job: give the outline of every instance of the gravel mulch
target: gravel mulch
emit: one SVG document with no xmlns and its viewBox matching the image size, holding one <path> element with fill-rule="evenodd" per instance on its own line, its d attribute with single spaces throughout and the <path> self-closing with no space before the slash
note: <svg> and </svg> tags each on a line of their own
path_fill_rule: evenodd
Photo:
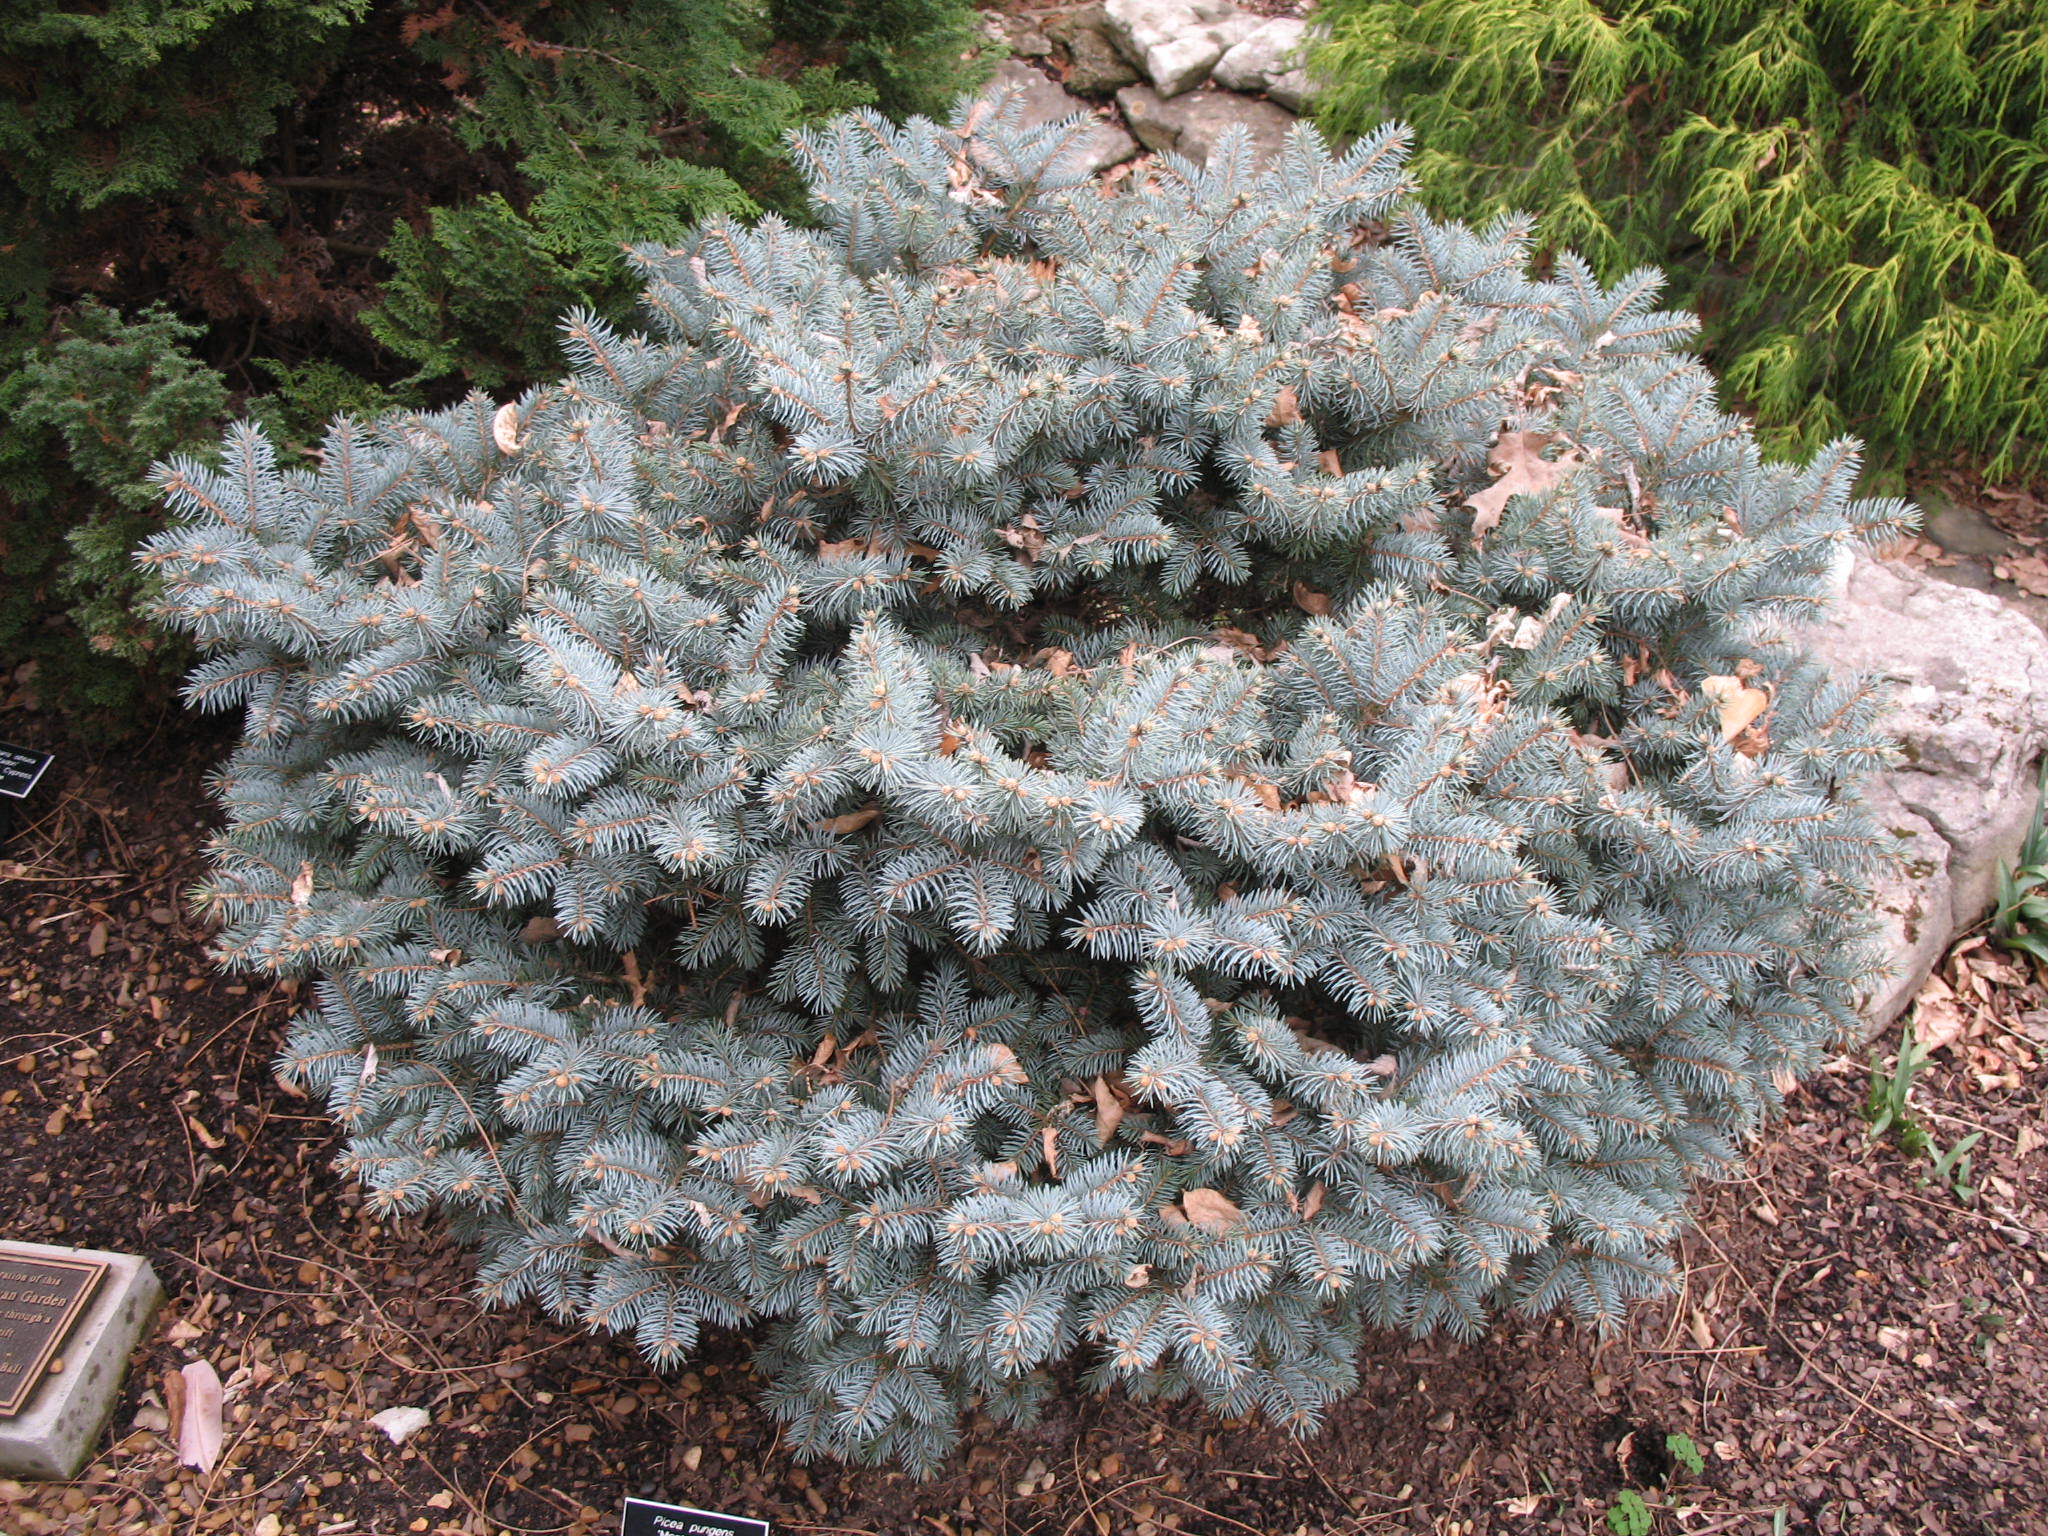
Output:
<svg viewBox="0 0 2048 1536">
<path fill-rule="evenodd" d="M 0 1533 L 54 1532 L 588 1536 L 616 1530 L 620 1497 L 634 1493 L 770 1519 L 777 1531 L 836 1536 L 1332 1536 L 1627 1529 L 1633 1491 L 1653 1532 L 2048 1532 L 2048 1354 L 2039 1301 L 2048 1258 L 2048 989 L 1979 942 L 1951 959 L 1943 1029 L 1956 1035 L 1914 1089 L 1918 1116 L 1940 1147 L 1978 1131 L 1965 1199 L 1859 1120 L 1868 1062 L 1844 1058 L 1807 1086 L 1757 1149 L 1748 1177 L 1710 1190 L 1686 1244 L 1687 1284 L 1606 1343 L 1554 1320 L 1504 1324 L 1474 1345 L 1380 1337 L 1368 1344 L 1362 1388 L 1311 1442 L 1169 1406 L 1069 1393 L 1031 1430 L 978 1423 L 936 1479 L 795 1462 L 757 1405 L 743 1338 L 716 1339 L 685 1372 L 660 1380 L 619 1345 L 566 1332 L 532 1311 L 487 1316 L 469 1302 L 467 1258 L 426 1227 L 372 1223 L 329 1167 L 337 1144 L 322 1115 L 272 1082 L 267 1066 L 294 1001 L 287 991 L 214 975 L 178 898 L 196 876 L 206 828 L 202 777 L 222 742 L 194 735 L 91 759 L 69 750 L 0 859 L 0 1234 L 146 1253 L 171 1296 L 92 1464 L 74 1485 L 0 1485 Z M 166 1405 L 166 1376 L 203 1357 L 228 1384 L 226 1455 L 207 1477 L 179 1466 Z M 393 1405 L 425 1408 L 432 1422 L 398 1446 L 369 1422 Z M 33 744 L 41 717 L 0 711 L 0 738 Z"/>
</svg>

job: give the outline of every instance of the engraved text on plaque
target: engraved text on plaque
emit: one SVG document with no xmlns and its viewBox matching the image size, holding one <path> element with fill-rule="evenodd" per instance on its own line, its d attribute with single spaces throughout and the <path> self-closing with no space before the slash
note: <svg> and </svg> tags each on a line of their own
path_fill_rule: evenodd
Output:
<svg viewBox="0 0 2048 1536">
<path fill-rule="evenodd" d="M 85 1309 L 108 1266 L 101 1261 L 19 1256 L 0 1253 L 0 1418 L 13 1417 L 22 1410 L 57 1354 L 67 1332 Z"/>
</svg>

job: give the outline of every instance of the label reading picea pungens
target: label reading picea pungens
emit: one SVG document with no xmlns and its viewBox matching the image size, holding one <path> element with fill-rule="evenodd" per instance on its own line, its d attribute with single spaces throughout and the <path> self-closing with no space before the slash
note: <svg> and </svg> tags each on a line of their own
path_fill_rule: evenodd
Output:
<svg viewBox="0 0 2048 1536">
<path fill-rule="evenodd" d="M 620 1536 L 771 1536 L 769 1523 L 754 1518 L 699 1510 L 637 1498 L 626 1498 Z"/>
</svg>

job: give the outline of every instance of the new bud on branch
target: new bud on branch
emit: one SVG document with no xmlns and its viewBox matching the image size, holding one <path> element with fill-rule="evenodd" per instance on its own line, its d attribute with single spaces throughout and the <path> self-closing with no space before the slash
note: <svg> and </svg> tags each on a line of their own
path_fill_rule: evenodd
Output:
<svg viewBox="0 0 2048 1536">
<path fill-rule="evenodd" d="M 1365 1325 L 1476 1332 L 1495 1310 L 1566 1309 L 1603 1325 L 1665 1281 L 1690 1179 L 1723 1170 L 1779 1092 L 1847 1024 L 1876 968 L 1864 887 L 1882 852 L 1853 786 L 1885 754 L 1876 689 L 1821 673 L 1797 642 L 1843 544 L 1900 527 L 1908 508 L 1851 500 L 1851 445 L 1799 467 L 1764 463 L 1641 272 L 1606 289 L 1569 253 L 1532 281 L 1523 225 L 1440 225 L 1408 199 L 1398 127 L 1334 157 L 1305 126 L 1262 175 L 1241 142 L 1098 189 L 1079 170 L 1086 124 L 1020 131 L 1010 108 L 978 104 L 945 125 L 845 116 L 799 142 L 821 228 L 712 222 L 675 249 L 640 249 L 650 334 L 570 319 L 571 377 L 516 401 L 334 425 L 316 467 L 284 467 L 253 427 L 232 433 L 221 469 L 177 462 L 160 476 L 182 523 L 147 546 L 173 619 L 207 649 L 191 698 L 247 712 L 208 897 L 232 965 L 321 979 L 279 1065 L 348 1129 L 347 1165 L 388 1212 L 437 1210 L 481 1255 L 481 1292 L 631 1335 L 657 1366 L 682 1361 L 706 1322 L 753 1331 L 772 1406 L 800 1450 L 933 1466 L 964 1408 L 1027 1418 L 1069 1354 L 1091 1380 L 1307 1428 L 1349 1386 Z"/>
</svg>

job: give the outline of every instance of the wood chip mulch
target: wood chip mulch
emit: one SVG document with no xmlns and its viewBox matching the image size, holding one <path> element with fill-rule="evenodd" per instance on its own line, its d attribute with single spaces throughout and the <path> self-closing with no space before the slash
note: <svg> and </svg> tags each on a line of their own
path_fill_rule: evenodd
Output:
<svg viewBox="0 0 2048 1536">
<path fill-rule="evenodd" d="M 1503 1323 L 1479 1343 L 1371 1339 L 1361 1389 L 1312 1441 L 1206 1419 L 1192 1408 L 1065 1393 L 1031 1430 L 977 1423 L 937 1478 L 795 1462 L 756 1403 L 744 1338 L 719 1338 L 677 1376 L 657 1379 L 623 1346 L 565 1331 L 534 1311 L 483 1315 L 468 1298 L 468 1259 L 427 1226 L 374 1224 L 330 1168 L 337 1141 L 317 1107 L 281 1092 L 267 1069 L 294 1001 L 284 990 L 214 973 L 179 898 L 197 875 L 208 820 L 202 778 L 224 741 L 165 728 L 144 752 L 65 753 L 0 859 L 0 1235 L 145 1253 L 170 1295 L 91 1465 L 72 1485 L 0 1484 L 0 1532 L 361 1536 L 587 1536 L 616 1531 L 620 1498 L 633 1493 L 769 1519 L 776 1531 L 835 1536 L 1344 1536 L 1367 1532 L 1603 1532 L 1633 1490 L 1654 1532 L 1936 1533 L 2048 1531 L 2048 1348 L 2040 1312 L 2048 1233 L 2048 987 L 1981 943 L 1951 960 L 1946 1045 L 1914 1089 L 1918 1116 L 1940 1147 L 1979 1131 L 1964 1199 L 1860 1120 L 1869 1057 L 1843 1058 L 1799 1092 L 1757 1149 L 1747 1178 L 1708 1191 L 1684 1247 L 1687 1283 L 1607 1343 L 1555 1320 Z M 226 1453 L 206 1477 L 178 1464 L 165 1378 L 201 1358 L 227 1383 Z M 397 1445 L 369 1420 L 396 1405 L 426 1409 L 431 1423 Z M 0 710 L 0 739 L 36 744 L 42 717 Z"/>
</svg>

